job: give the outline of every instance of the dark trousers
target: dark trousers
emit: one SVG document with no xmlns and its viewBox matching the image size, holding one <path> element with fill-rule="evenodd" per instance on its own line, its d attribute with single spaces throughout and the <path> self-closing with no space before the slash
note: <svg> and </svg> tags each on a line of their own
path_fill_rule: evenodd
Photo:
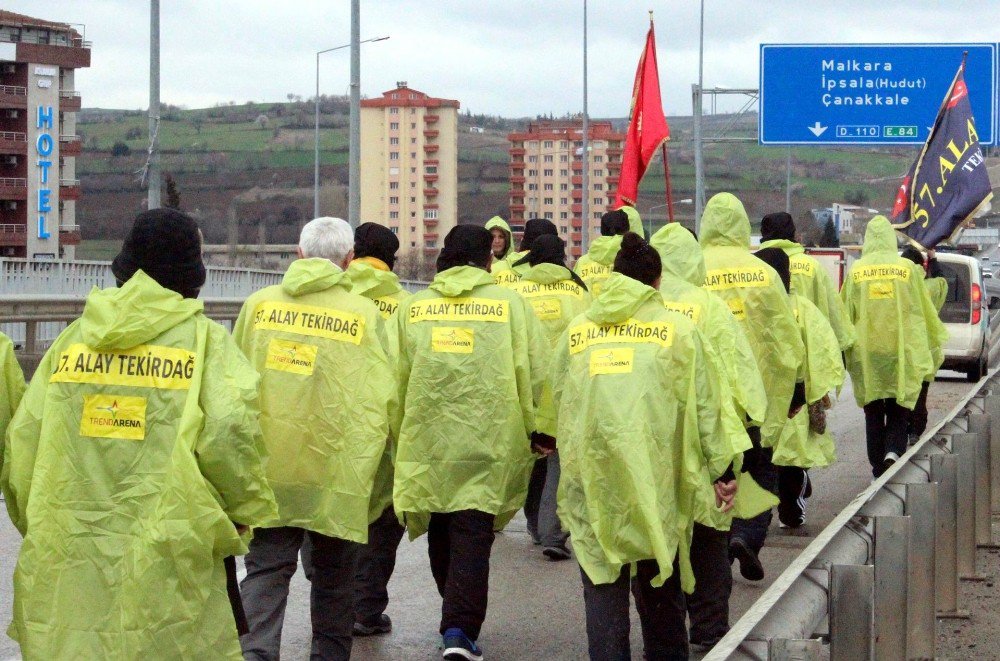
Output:
<svg viewBox="0 0 1000 661">
<path fill-rule="evenodd" d="M 805 500 L 811 493 L 808 480 L 808 473 L 806 469 L 793 466 L 778 466 L 778 476 L 779 518 L 784 521 L 792 521 L 796 520 L 805 513 Z"/>
<path fill-rule="evenodd" d="M 901 457 L 907 449 L 907 431 L 911 412 L 892 399 L 873 400 L 864 406 L 868 457 L 875 477 L 879 477 L 884 471 L 883 466 L 885 457 L 888 452 L 894 452 Z"/>
<path fill-rule="evenodd" d="M 368 527 L 368 543 L 362 547 L 359 555 L 355 580 L 355 601 L 354 608 L 355 620 L 359 622 L 370 623 L 383 614 L 388 604 L 387 585 L 394 570 L 397 549 L 404 533 L 404 527 L 400 524 L 391 505 Z"/>
<path fill-rule="evenodd" d="M 615 583 L 595 585 L 582 569 L 589 657 L 593 661 L 627 661 L 631 660 L 630 635 L 629 593 L 634 596 L 641 624 L 645 660 L 650 661 L 688 659 L 688 646 L 685 622 L 685 601 L 680 585 L 679 569 L 675 559 L 672 576 L 659 588 L 651 587 L 650 580 L 660 572 L 656 560 L 646 560 L 636 563 L 637 576 L 630 581 L 630 566 L 625 565 Z"/>
<path fill-rule="evenodd" d="M 733 582 L 728 553 L 729 534 L 695 522 L 690 554 L 690 559 L 696 583 L 694 592 L 686 597 L 686 608 L 690 621 L 689 639 L 692 643 L 707 644 L 715 643 L 729 631 L 729 602 Z"/>
<path fill-rule="evenodd" d="M 539 513 L 547 476 L 548 463 L 545 457 L 535 461 L 530 475 L 527 494 L 524 506 L 524 513 L 527 520 L 527 529 L 533 541 L 540 542 L 539 519 Z"/>
<path fill-rule="evenodd" d="M 778 468 L 772 463 L 773 452 L 771 448 L 760 447 L 760 429 L 756 427 L 750 427 L 747 432 L 755 446 L 760 448 L 754 452 L 754 459 L 750 464 L 749 471 L 754 480 L 762 487 L 778 496 Z M 733 537 L 740 537 L 754 552 L 759 553 L 764 544 L 773 515 L 772 510 L 768 510 L 748 520 L 733 518 L 731 533 Z"/>
<path fill-rule="evenodd" d="M 293 527 L 256 528 L 245 561 L 247 575 L 241 583 L 241 590 L 250 630 L 241 640 L 243 655 L 249 661 L 279 659 L 282 627 L 291 577 L 295 573 L 300 548 L 307 535 L 312 546 L 312 562 L 314 569 L 311 585 L 312 659 L 349 661 L 352 646 L 354 573 L 360 544 Z"/>
<path fill-rule="evenodd" d="M 488 603 L 489 565 L 492 545 L 494 541 L 494 515 L 475 510 L 465 510 L 456 512 L 431 514 L 428 530 L 428 550 L 432 573 L 443 601 L 440 634 L 453 627 L 460 628 L 473 641 L 477 640 L 485 617 Z"/>
<path fill-rule="evenodd" d="M 908 435 L 922 436 L 926 429 L 928 420 L 927 399 L 930 382 L 925 381 L 922 385 L 921 391 L 914 409 L 910 415 L 908 430 Z"/>
</svg>

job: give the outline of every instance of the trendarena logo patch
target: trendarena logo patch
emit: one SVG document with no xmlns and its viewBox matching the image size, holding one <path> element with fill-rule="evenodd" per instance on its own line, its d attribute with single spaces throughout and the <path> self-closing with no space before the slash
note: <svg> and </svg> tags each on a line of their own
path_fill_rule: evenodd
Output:
<svg viewBox="0 0 1000 661">
<path fill-rule="evenodd" d="M 87 437 L 124 439 L 129 440 L 144 440 L 146 428 L 146 397 L 107 395 L 86 395 L 84 399 L 83 411 L 81 416 L 80 435 Z"/>
</svg>

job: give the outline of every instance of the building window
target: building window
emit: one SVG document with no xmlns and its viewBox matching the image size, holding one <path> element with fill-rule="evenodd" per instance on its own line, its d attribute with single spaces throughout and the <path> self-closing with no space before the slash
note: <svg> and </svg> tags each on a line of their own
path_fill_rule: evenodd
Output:
<svg viewBox="0 0 1000 661">
<path fill-rule="evenodd" d="M 538 173 L 539 172 L 535 169 L 529 169 L 527 175 L 527 176 L 532 177 L 537 177 Z"/>
<path fill-rule="evenodd" d="M 537 155 L 529 155 L 528 160 L 529 163 L 537 163 L 538 158 Z"/>
<path fill-rule="evenodd" d="M 437 166 L 433 166 L 429 165 L 425 167 L 425 172 L 428 174 L 436 174 L 437 172 Z"/>
<path fill-rule="evenodd" d="M 554 185 L 550 183 L 546 183 L 545 185 L 544 183 L 544 190 L 548 191 L 552 191 L 554 187 Z"/>
<path fill-rule="evenodd" d="M 568 198 L 564 197 L 561 197 L 560 200 L 560 204 L 564 205 L 568 204 Z"/>
<path fill-rule="evenodd" d="M 568 212 L 562 211 L 564 212 L 560 212 L 560 220 L 564 220 L 568 219 Z M 564 227 L 562 228 L 561 229 L 562 233 L 566 233 L 566 228 Z"/>
<path fill-rule="evenodd" d="M 397 122 L 391 122 L 390 125 L 390 130 L 394 130 L 394 131 L 399 129 L 399 123 Z"/>
<path fill-rule="evenodd" d="M 416 187 L 416 182 L 412 182 L 411 180 L 410 185 L 411 189 L 417 188 Z"/>
<path fill-rule="evenodd" d="M 560 163 L 567 163 L 568 161 L 568 155 L 564 154 L 563 154 L 561 155 L 560 156 Z"/>
<path fill-rule="evenodd" d="M 389 143 L 391 146 L 398 145 L 399 143 L 399 138 L 397 137 L 391 137 Z"/>
<path fill-rule="evenodd" d="M 605 186 L 601 183 L 596 183 L 594 184 L 593 185 L 593 189 L 597 191 L 603 191 Z"/>
<path fill-rule="evenodd" d="M 416 152 L 411 152 L 411 159 L 416 159 L 416 155 L 417 156 Z"/>
<path fill-rule="evenodd" d="M 604 175 L 604 171 L 600 169 L 598 169 L 593 171 L 593 176 L 599 177 L 603 177 Z"/>
<path fill-rule="evenodd" d="M 438 217 L 438 209 L 424 209 L 424 220 L 436 220 Z"/>
<path fill-rule="evenodd" d="M 416 227 L 411 225 L 410 227 L 410 231 L 413 232 L 417 231 L 416 230 Z"/>
<path fill-rule="evenodd" d="M 399 168 L 397 167 L 390 167 L 389 172 L 390 176 L 398 176 L 399 174 Z"/>
<path fill-rule="evenodd" d="M 415 241 L 411 241 L 411 248 L 415 248 L 416 247 L 416 243 Z"/>
<path fill-rule="evenodd" d="M 397 107 L 390 107 L 389 110 L 389 114 L 395 115 L 399 114 L 399 108 Z"/>
<path fill-rule="evenodd" d="M 549 149 L 553 147 L 553 141 L 549 140 L 548 141 L 544 141 L 543 146 L 543 148 Z"/>
<path fill-rule="evenodd" d="M 397 152 L 390 152 L 389 157 L 390 160 L 399 160 L 399 153 Z"/>
<path fill-rule="evenodd" d="M 399 212 L 397 211 L 390 211 L 389 216 L 390 220 L 395 220 L 399 218 Z"/>
<path fill-rule="evenodd" d="M 553 155 L 549 154 L 550 155 L 544 155 L 544 162 L 549 163 L 553 162 Z"/>
<path fill-rule="evenodd" d="M 560 175 L 561 177 L 565 177 L 568 176 L 568 170 L 566 169 L 560 169 Z"/>
<path fill-rule="evenodd" d="M 399 200 L 398 196 L 390 196 L 389 199 L 389 204 L 393 205 L 397 205 L 399 204 Z"/>
<path fill-rule="evenodd" d="M 581 241 L 574 241 L 573 243 L 573 247 L 581 247 Z"/>
<path fill-rule="evenodd" d="M 392 227 L 391 226 L 390 231 L 395 235 L 399 234 L 398 233 L 398 227 L 394 227 L 396 226 Z M 398 212 L 397 215 L 398 217 Z M 391 213 L 390 216 L 391 218 Z"/>
<path fill-rule="evenodd" d="M 593 158 L 593 162 L 596 163 L 603 163 L 604 161 L 604 156 L 602 155 L 594 155 Z"/>
<path fill-rule="evenodd" d="M 426 241 L 425 242 L 425 247 L 428 248 L 435 248 L 437 243 L 433 240 L 428 240 Z"/>
<path fill-rule="evenodd" d="M 598 212 L 594 212 L 592 217 L 596 220 L 600 220 L 601 219 L 602 213 Z M 598 200 L 594 202 L 599 205 L 600 201 Z"/>
<path fill-rule="evenodd" d="M 410 108 L 410 114 L 412 115 L 416 114 L 416 109 L 414 108 Z"/>
<path fill-rule="evenodd" d="M 555 170 L 551 169 L 545 169 L 543 172 L 543 176 L 549 177 L 553 176 Z"/>
<path fill-rule="evenodd" d="M 409 139 L 411 140 L 411 144 L 416 144 L 417 140 L 414 136 L 413 138 Z"/>
<path fill-rule="evenodd" d="M 530 191 L 533 191 L 537 190 L 537 184 L 533 183 L 529 183 L 526 188 Z"/>
<path fill-rule="evenodd" d="M 415 174 L 417 170 L 418 169 L 414 166 L 410 168 L 410 172 L 411 174 Z"/>
<path fill-rule="evenodd" d="M 412 196 L 410 198 L 410 202 L 412 203 L 416 203 L 416 197 Z"/>
<path fill-rule="evenodd" d="M 552 205 L 553 203 L 554 198 L 550 197 L 547 197 L 543 198 L 543 204 L 548 205 Z"/>
<path fill-rule="evenodd" d="M 545 212 L 543 216 L 545 219 L 552 220 L 553 218 L 553 213 L 551 212 Z"/>
<path fill-rule="evenodd" d="M 560 142 L 560 147 L 561 149 L 565 149 L 568 148 L 568 142 L 564 140 Z"/>
<path fill-rule="evenodd" d="M 560 191 L 567 191 L 568 189 L 568 184 L 564 183 L 561 183 L 560 186 Z"/>
<path fill-rule="evenodd" d="M 389 183 L 389 186 L 390 190 L 398 190 L 399 186 L 399 182 L 398 181 L 394 181 Z"/>
<path fill-rule="evenodd" d="M 412 218 L 416 218 L 416 212 L 414 211 L 410 213 L 411 217 Z"/>
<path fill-rule="evenodd" d="M 411 129 L 416 129 L 416 124 L 415 122 L 411 122 Z"/>
<path fill-rule="evenodd" d="M 595 197 L 593 201 L 594 205 L 600 206 L 603 202 L 602 198 L 596 197 Z"/>
</svg>

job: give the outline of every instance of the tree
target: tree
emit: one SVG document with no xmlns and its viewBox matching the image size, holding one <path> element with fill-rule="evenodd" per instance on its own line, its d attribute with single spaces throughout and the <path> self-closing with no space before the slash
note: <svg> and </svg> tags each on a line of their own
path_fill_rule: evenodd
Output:
<svg viewBox="0 0 1000 661">
<path fill-rule="evenodd" d="M 839 239 L 833 219 L 831 218 L 826 223 L 820 242 L 820 247 L 840 247 Z"/>
<path fill-rule="evenodd" d="M 180 196 L 174 179 L 170 173 L 165 174 L 166 190 L 166 201 L 164 205 L 166 208 L 170 208 L 180 210 Z"/>
<path fill-rule="evenodd" d="M 122 141 L 116 141 L 113 145 L 111 151 L 112 157 L 130 156 L 130 149 L 126 143 Z"/>
</svg>

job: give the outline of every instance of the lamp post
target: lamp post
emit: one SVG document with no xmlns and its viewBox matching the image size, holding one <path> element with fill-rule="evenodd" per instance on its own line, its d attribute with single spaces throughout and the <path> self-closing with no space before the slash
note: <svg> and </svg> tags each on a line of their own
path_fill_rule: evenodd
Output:
<svg viewBox="0 0 1000 661">
<path fill-rule="evenodd" d="M 319 89 L 319 67 L 320 55 L 334 51 L 349 48 L 352 44 L 347 44 L 327 49 L 316 52 L 316 74 L 315 79 L 316 83 L 315 102 L 315 138 L 314 161 L 314 218 L 319 216 L 319 169 L 320 165 L 319 160 L 319 120 L 320 112 Z M 366 43 L 387 40 L 390 36 L 384 36 L 364 40 L 358 43 Z"/>
</svg>

